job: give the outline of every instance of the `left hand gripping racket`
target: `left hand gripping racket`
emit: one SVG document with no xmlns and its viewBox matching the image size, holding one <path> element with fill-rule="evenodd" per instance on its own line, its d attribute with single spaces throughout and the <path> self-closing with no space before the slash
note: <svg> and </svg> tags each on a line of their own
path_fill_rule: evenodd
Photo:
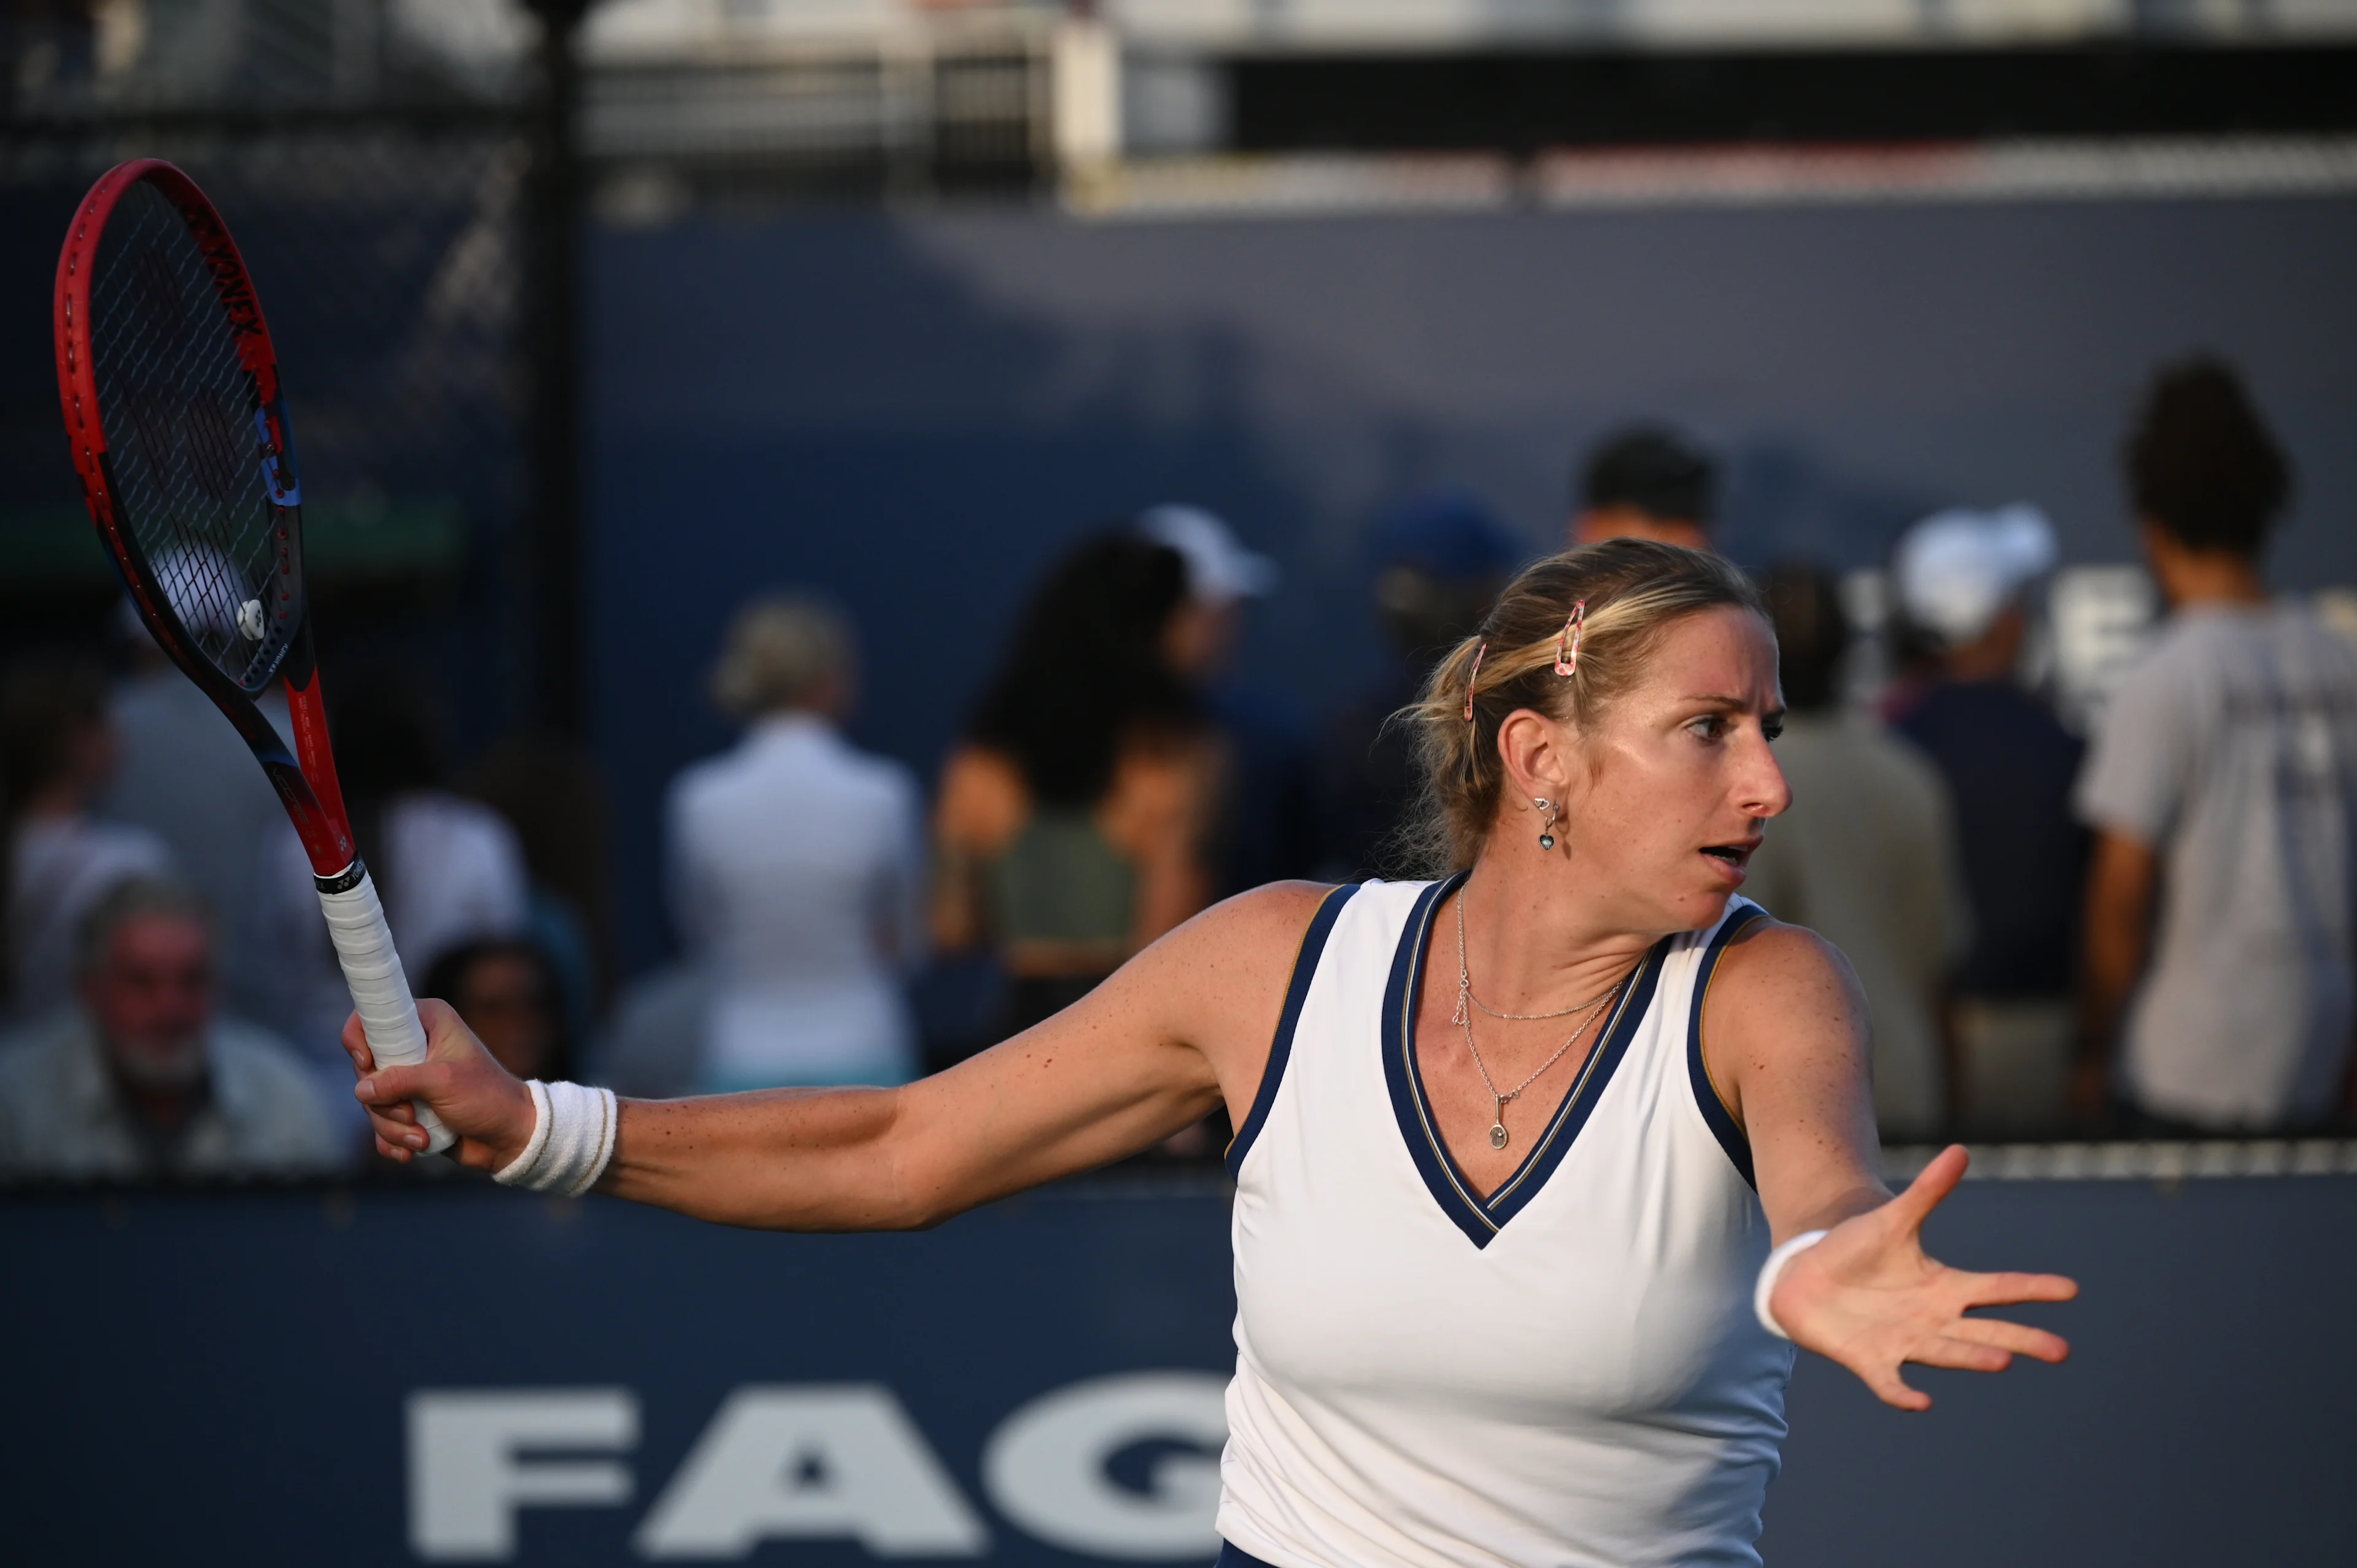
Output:
<svg viewBox="0 0 2357 1568">
<path fill-rule="evenodd" d="M 328 929 L 371 1051 L 380 1066 L 424 1062 L 427 1043 L 377 894 L 355 847 L 328 742 L 303 579 L 300 485 L 273 347 L 254 288 L 225 224 L 193 180 L 168 162 L 143 158 L 116 166 L 94 185 L 78 208 L 60 256 L 55 288 L 55 343 L 64 417 L 91 516 L 138 612 L 161 650 L 214 702 L 247 743 L 284 803 L 311 862 Z M 284 675 L 296 749 L 292 757 L 253 700 L 275 676 Z M 454 1136 L 422 1103 L 414 1108 L 435 1152 L 448 1148 Z"/>
</svg>

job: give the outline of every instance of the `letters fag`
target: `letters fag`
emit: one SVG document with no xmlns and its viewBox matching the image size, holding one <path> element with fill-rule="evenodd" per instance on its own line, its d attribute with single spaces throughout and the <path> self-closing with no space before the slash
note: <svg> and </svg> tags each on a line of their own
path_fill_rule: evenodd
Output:
<svg viewBox="0 0 2357 1568">
<path fill-rule="evenodd" d="M 637 1554 L 657 1560 L 745 1558 L 766 1540 L 853 1539 L 876 1557 L 977 1558 L 992 1552 L 992 1532 L 892 1391 L 882 1384 L 747 1386 L 726 1398 L 630 1538 Z M 1216 1552 L 1217 1453 L 1225 1437 L 1223 1375 L 1165 1369 L 1097 1379 L 1045 1392 L 1008 1415 L 985 1444 L 978 1463 L 990 1505 L 1013 1526 L 1051 1545 L 1101 1558 L 1140 1562 L 1200 1560 Z M 436 1562 L 511 1562 L 523 1553 L 518 1514 L 525 1508 L 613 1507 L 632 1501 L 635 1477 L 620 1458 L 638 1444 L 640 1410 L 629 1389 L 418 1390 L 408 1400 L 410 1541 L 418 1557 Z M 1175 1445 L 1154 1464 L 1143 1489 L 1117 1483 L 1107 1468 L 1115 1454 L 1143 1443 Z"/>
</svg>

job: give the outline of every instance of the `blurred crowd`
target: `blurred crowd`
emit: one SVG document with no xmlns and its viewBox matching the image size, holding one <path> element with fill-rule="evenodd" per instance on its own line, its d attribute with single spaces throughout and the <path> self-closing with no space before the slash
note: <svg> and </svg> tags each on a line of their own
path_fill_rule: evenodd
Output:
<svg viewBox="0 0 2357 1568">
<path fill-rule="evenodd" d="M 1234 668 L 1244 618 L 1281 586 L 1278 568 L 1204 509 L 1158 505 L 1083 538 L 1035 586 L 933 786 L 845 738 L 860 693 L 857 631 L 825 597 L 780 591 L 743 605 L 728 626 L 705 693 L 742 735 L 673 779 L 663 809 L 664 882 L 677 960 L 616 987 L 602 865 L 608 826 L 594 767 L 565 744 L 515 741 L 454 769 L 421 684 L 365 671 L 331 693 L 335 746 L 355 831 L 418 993 L 446 998 L 518 1074 L 594 1079 L 636 1095 L 908 1079 L 1020 1031 L 1075 1001 L 1145 945 L 1221 897 L 1279 877 L 1402 875 L 1418 782 L 1394 714 L 1534 550 L 1467 491 L 1422 493 L 1381 520 L 1372 606 L 1386 655 L 1314 723 Z M 1836 943 L 1856 968 L 1871 1020 L 1876 1108 L 1887 1139 L 2301 1134 L 2347 1126 L 2357 1014 L 2357 642 L 2311 600 L 2266 586 L 2262 556 L 2290 493 L 2291 466 L 2231 367 L 2194 359 L 2157 372 L 2122 446 L 2123 500 L 2168 616 L 2093 716 L 2058 705 L 2047 591 L 2060 559 L 2054 531 L 2034 505 L 1938 511 L 1908 529 L 1871 581 L 1790 559 L 1763 572 L 1790 711 L 1777 748 L 1794 796 L 1753 860 L 1747 896 Z M 241 740 L 124 615 L 107 655 L 19 659 L 1 682 L 0 1176 L 20 1180 L 321 1175 L 357 1168 L 364 1142 L 338 1037 L 350 1007 L 299 843 Z M 1631 533 L 1711 550 L 1720 483 L 1710 455 L 1668 426 L 1632 425 L 1577 464 L 1559 548 Z M 985 980 L 920 1025 L 923 978 L 962 969 Z M 1227 1134 L 1214 1118 L 1148 1160 L 1214 1159 Z"/>
</svg>

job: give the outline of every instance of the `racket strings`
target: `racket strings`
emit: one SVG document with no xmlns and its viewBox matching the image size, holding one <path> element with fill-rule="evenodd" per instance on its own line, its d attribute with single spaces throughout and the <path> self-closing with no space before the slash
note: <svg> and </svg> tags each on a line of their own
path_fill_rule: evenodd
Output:
<svg viewBox="0 0 2357 1568">
<path fill-rule="evenodd" d="M 105 428 L 119 520 L 156 579 L 189 644 L 220 671 L 247 691 L 258 691 L 275 670 L 300 615 L 268 487 L 255 423 L 258 397 L 201 252 L 175 205 L 143 182 L 127 190 L 109 221 L 91 292 L 91 366 Z"/>
</svg>

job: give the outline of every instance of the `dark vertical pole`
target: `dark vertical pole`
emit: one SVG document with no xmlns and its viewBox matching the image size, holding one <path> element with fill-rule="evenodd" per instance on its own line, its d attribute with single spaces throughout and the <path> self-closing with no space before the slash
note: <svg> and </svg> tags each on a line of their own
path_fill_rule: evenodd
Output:
<svg viewBox="0 0 2357 1568">
<path fill-rule="evenodd" d="M 538 728 L 569 737 L 580 736 L 587 726 L 585 616 L 586 571 L 580 460 L 579 249 L 582 187 L 576 142 L 579 82 L 575 39 L 587 0 L 530 0 L 541 25 L 539 86 L 526 215 L 525 345 L 530 398 L 531 501 L 528 528 L 528 592 L 533 634 L 531 717 Z"/>
</svg>

